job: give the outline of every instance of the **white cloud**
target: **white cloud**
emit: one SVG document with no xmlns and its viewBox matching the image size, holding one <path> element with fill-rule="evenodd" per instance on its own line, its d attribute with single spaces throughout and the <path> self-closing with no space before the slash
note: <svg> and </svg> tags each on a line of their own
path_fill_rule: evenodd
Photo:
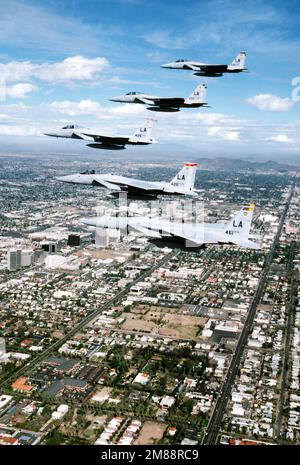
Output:
<svg viewBox="0 0 300 465">
<path fill-rule="evenodd" d="M 102 73 L 107 69 L 109 64 L 107 59 L 103 57 L 98 57 L 91 59 L 80 56 L 71 56 L 60 62 L 50 63 L 35 64 L 29 61 L 20 62 L 15 61 L 5 64 L 0 64 L 0 72 L 3 78 L 9 82 L 15 82 L 26 79 L 34 78 L 46 82 L 50 82 L 54 83 L 65 82 L 93 81 L 101 77 Z"/>
<path fill-rule="evenodd" d="M 278 135 L 271 136 L 265 139 L 267 141 L 282 143 L 290 143 L 294 141 L 291 138 L 285 134 L 276 134 Z"/>
<path fill-rule="evenodd" d="M 40 136 L 40 129 L 33 125 L 27 124 L 21 125 L 23 124 L 19 124 L 9 125 L 11 124 L 3 125 L 1 123 L 0 128 L 0 135 L 3 136 Z"/>
<path fill-rule="evenodd" d="M 99 119 L 109 119 L 114 116 L 122 118 L 122 117 L 139 115 L 145 112 L 145 108 L 141 105 L 125 104 L 116 106 L 108 107 L 104 107 L 99 103 L 88 99 L 86 100 L 82 100 L 78 102 L 70 101 L 55 101 L 49 104 L 43 104 L 42 107 L 48 108 L 53 111 L 72 117 L 77 116 L 93 116 Z"/>
<path fill-rule="evenodd" d="M 260 94 L 250 98 L 246 99 L 246 102 L 252 105 L 260 110 L 277 112 L 281 112 L 290 110 L 294 106 L 294 102 L 288 98 L 281 98 L 275 95 L 269 94 Z"/>
<path fill-rule="evenodd" d="M 236 124 L 235 123 L 239 121 L 234 117 L 233 116 L 220 113 L 205 113 L 199 112 L 197 113 L 192 115 L 187 113 L 182 113 L 182 118 L 190 119 L 192 118 L 197 121 L 199 121 L 204 125 L 210 126 L 211 125 Z"/>
<path fill-rule="evenodd" d="M 35 65 L 29 61 L 13 61 L 6 64 L 0 63 L 0 71 L 1 77 L 4 81 L 9 82 L 15 82 L 30 78 L 32 76 L 34 69 L 36 65 Z"/>
<path fill-rule="evenodd" d="M 111 107 L 109 110 L 110 113 L 116 115 L 137 115 L 141 114 L 145 112 L 145 109 L 144 105 L 132 104 L 124 104 L 115 107 Z"/>
<path fill-rule="evenodd" d="M 62 62 L 41 65 L 38 69 L 36 75 L 41 80 L 49 82 L 62 81 L 91 81 L 97 78 L 101 73 L 107 69 L 108 65 L 108 60 L 103 57 L 98 57 L 93 59 L 89 59 L 81 56 L 74 56 L 66 59 Z"/>
<path fill-rule="evenodd" d="M 103 111 L 101 105 L 97 102 L 88 99 L 86 100 L 82 100 L 78 102 L 68 101 L 69 100 L 63 101 L 55 101 L 49 104 L 45 104 L 44 106 L 48 107 L 52 110 L 56 111 L 62 114 L 70 116 L 88 115 L 99 116 Z"/>
<path fill-rule="evenodd" d="M 5 91 L 5 97 L 8 98 L 16 98 L 21 99 L 27 97 L 27 93 L 28 94 L 36 90 L 37 88 L 36 86 L 29 83 L 19 83 L 7 88 L 6 86 Z"/>
<path fill-rule="evenodd" d="M 207 132 L 208 136 L 214 137 L 218 137 L 228 141 L 238 141 L 240 137 L 240 132 L 236 130 L 226 129 L 222 127 L 213 126 L 209 128 L 208 128 Z"/>
</svg>

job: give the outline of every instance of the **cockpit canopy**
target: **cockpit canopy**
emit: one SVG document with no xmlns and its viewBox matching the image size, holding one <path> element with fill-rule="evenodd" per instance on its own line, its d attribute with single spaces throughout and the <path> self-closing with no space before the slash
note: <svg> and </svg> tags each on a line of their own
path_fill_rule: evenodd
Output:
<svg viewBox="0 0 300 465">
<path fill-rule="evenodd" d="M 134 95 L 141 94 L 141 92 L 129 92 L 125 95 Z"/>
<path fill-rule="evenodd" d="M 67 125 L 62 128 L 63 129 L 78 129 L 80 126 L 72 124 L 68 125 Z"/>
<path fill-rule="evenodd" d="M 95 174 L 95 170 L 86 170 L 83 172 L 79 174 L 81 174 L 85 175 L 86 174 Z"/>
<path fill-rule="evenodd" d="M 175 63 L 185 62 L 190 60 L 184 59 L 179 59 L 175 61 L 177 62 Z"/>
</svg>

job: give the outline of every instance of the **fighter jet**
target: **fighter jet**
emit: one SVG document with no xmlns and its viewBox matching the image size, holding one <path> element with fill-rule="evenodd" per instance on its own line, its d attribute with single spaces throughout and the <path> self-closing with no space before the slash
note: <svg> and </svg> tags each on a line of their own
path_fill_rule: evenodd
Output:
<svg viewBox="0 0 300 465">
<path fill-rule="evenodd" d="M 123 191 L 132 194 L 146 196 L 169 195 L 183 195 L 196 196 L 198 192 L 194 190 L 196 170 L 198 165 L 197 163 L 186 163 L 176 176 L 169 182 L 157 182 L 145 181 L 112 174 L 95 174 L 95 172 L 88 172 L 64 176 L 57 178 L 59 181 L 78 184 L 85 184 L 103 187 L 118 192 Z"/>
<path fill-rule="evenodd" d="M 250 234 L 250 231 L 255 204 L 244 205 L 227 223 L 189 223 L 167 220 L 159 217 L 155 218 L 134 216 L 128 217 L 112 217 L 106 216 L 82 219 L 82 223 L 99 228 L 133 229 L 146 236 L 156 239 L 178 239 L 185 241 L 185 247 L 199 247 L 205 244 L 232 244 L 240 247 L 258 250 L 260 245 L 250 239 L 258 237 Z"/>
<path fill-rule="evenodd" d="M 180 59 L 174 62 L 168 63 L 160 66 L 164 68 L 178 69 L 182 69 L 195 71 L 195 75 L 199 76 L 212 77 L 217 77 L 221 76 L 225 73 L 238 73 L 248 70 L 245 68 L 246 52 L 240 52 L 232 62 L 232 63 L 228 65 L 220 64 L 208 64 L 200 62 L 184 59 Z"/>
<path fill-rule="evenodd" d="M 86 146 L 98 149 L 119 150 L 125 149 L 125 145 L 146 145 L 156 143 L 152 137 L 152 133 L 156 120 L 148 119 L 143 126 L 139 127 L 132 136 L 113 136 L 103 135 L 87 128 L 83 128 L 79 126 L 72 124 L 63 127 L 57 132 L 48 132 L 43 135 L 60 138 L 66 138 L 79 139 L 93 142 L 88 144 Z"/>
<path fill-rule="evenodd" d="M 188 98 L 174 97 L 166 98 L 154 96 L 138 92 L 130 92 L 124 95 L 119 95 L 108 100 L 115 102 L 146 104 L 148 110 L 162 112 L 175 112 L 180 111 L 180 108 L 198 108 L 202 106 L 207 106 L 207 103 L 205 102 L 206 92 L 206 84 L 201 84 L 196 87 L 192 94 Z"/>
</svg>

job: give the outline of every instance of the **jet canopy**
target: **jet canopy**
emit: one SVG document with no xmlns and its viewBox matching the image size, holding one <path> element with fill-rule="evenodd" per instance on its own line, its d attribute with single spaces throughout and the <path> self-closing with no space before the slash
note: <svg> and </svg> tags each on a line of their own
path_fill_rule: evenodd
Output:
<svg viewBox="0 0 300 465">
<path fill-rule="evenodd" d="M 191 60 L 185 59 L 179 59 L 175 61 L 177 63 L 189 61 Z"/>
<path fill-rule="evenodd" d="M 125 95 L 136 95 L 141 94 L 141 92 L 129 92 Z"/>
<path fill-rule="evenodd" d="M 62 128 L 63 129 L 77 129 L 81 127 L 77 125 L 71 124 L 72 125 L 67 125 Z"/>
<path fill-rule="evenodd" d="M 95 170 L 91 169 L 93 170 L 86 170 L 83 172 L 79 174 L 85 175 L 88 174 L 88 175 L 92 175 L 95 174 Z"/>
</svg>

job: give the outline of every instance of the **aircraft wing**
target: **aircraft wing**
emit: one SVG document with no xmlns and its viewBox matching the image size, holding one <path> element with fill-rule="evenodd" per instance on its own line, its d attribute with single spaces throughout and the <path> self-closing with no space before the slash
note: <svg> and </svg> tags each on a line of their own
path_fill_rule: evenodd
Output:
<svg viewBox="0 0 300 465">
<path fill-rule="evenodd" d="M 110 145 L 123 145 L 127 143 L 130 137 L 107 136 L 101 135 L 100 134 L 84 133 L 79 133 L 82 135 L 87 137 L 88 139 L 86 140 L 90 140 L 91 137 L 95 142 Z"/>
<path fill-rule="evenodd" d="M 213 72 L 220 73 L 221 73 L 227 70 L 227 65 L 214 65 L 206 64 L 203 64 L 199 65 L 199 67 L 202 71 L 206 72 L 210 72 L 215 73 Z"/>
<path fill-rule="evenodd" d="M 161 237 L 165 235 L 175 237 L 179 237 L 194 244 L 201 245 L 206 242 L 215 242 L 215 240 L 204 237 L 204 234 L 200 234 L 187 223 L 178 223 L 167 221 L 159 221 L 159 219 L 152 218 L 151 221 L 144 224 L 142 221 L 137 223 L 129 224 L 132 228 L 142 233 L 151 237 Z"/>
<path fill-rule="evenodd" d="M 117 191 L 121 191 L 120 187 L 116 184 L 106 181 L 105 181 L 102 179 L 95 177 L 92 182 L 93 185 L 100 186 L 104 187 L 108 189 Z"/>
<path fill-rule="evenodd" d="M 237 241 L 233 242 L 237 245 L 241 247 L 250 249 L 255 250 L 260 250 L 261 248 L 260 244 L 257 243 L 250 240 L 244 239 L 246 240 Z"/>
<path fill-rule="evenodd" d="M 72 135 L 72 138 L 86 140 L 90 141 L 91 139 L 92 138 L 87 136 L 89 135 L 80 132 L 78 131 L 74 131 Z"/>
<path fill-rule="evenodd" d="M 161 236 L 158 232 L 151 230 L 139 224 L 135 224 L 133 225 L 129 223 L 130 227 L 138 232 L 139 232 L 144 235 L 150 237 L 159 239 Z"/>
<path fill-rule="evenodd" d="M 184 69 L 189 69 L 195 71 L 199 71 L 200 67 L 201 67 L 200 64 L 196 66 L 195 64 L 189 64 L 185 63 L 184 65 Z"/>
<path fill-rule="evenodd" d="M 135 99 L 135 103 L 143 103 L 149 105 L 153 104 L 154 103 L 154 99 L 152 99 L 144 97 L 136 97 Z"/>
<path fill-rule="evenodd" d="M 183 98 L 154 98 L 144 103 L 151 104 L 153 104 L 159 106 L 171 107 L 175 107 L 179 105 L 184 103 L 185 99 Z"/>
<path fill-rule="evenodd" d="M 172 188 L 174 187 L 166 185 L 163 189 L 163 191 L 167 194 L 174 194 L 192 196 L 198 196 L 198 191 L 194 189 L 189 191 L 189 190 L 180 189 L 180 187 Z"/>
<path fill-rule="evenodd" d="M 127 188 L 133 187 L 135 190 L 146 191 L 151 191 L 159 189 L 159 186 L 158 188 L 157 184 L 140 180 L 135 180 L 133 179 L 127 182 L 119 181 L 118 180 L 117 184 L 122 187 Z"/>
</svg>

